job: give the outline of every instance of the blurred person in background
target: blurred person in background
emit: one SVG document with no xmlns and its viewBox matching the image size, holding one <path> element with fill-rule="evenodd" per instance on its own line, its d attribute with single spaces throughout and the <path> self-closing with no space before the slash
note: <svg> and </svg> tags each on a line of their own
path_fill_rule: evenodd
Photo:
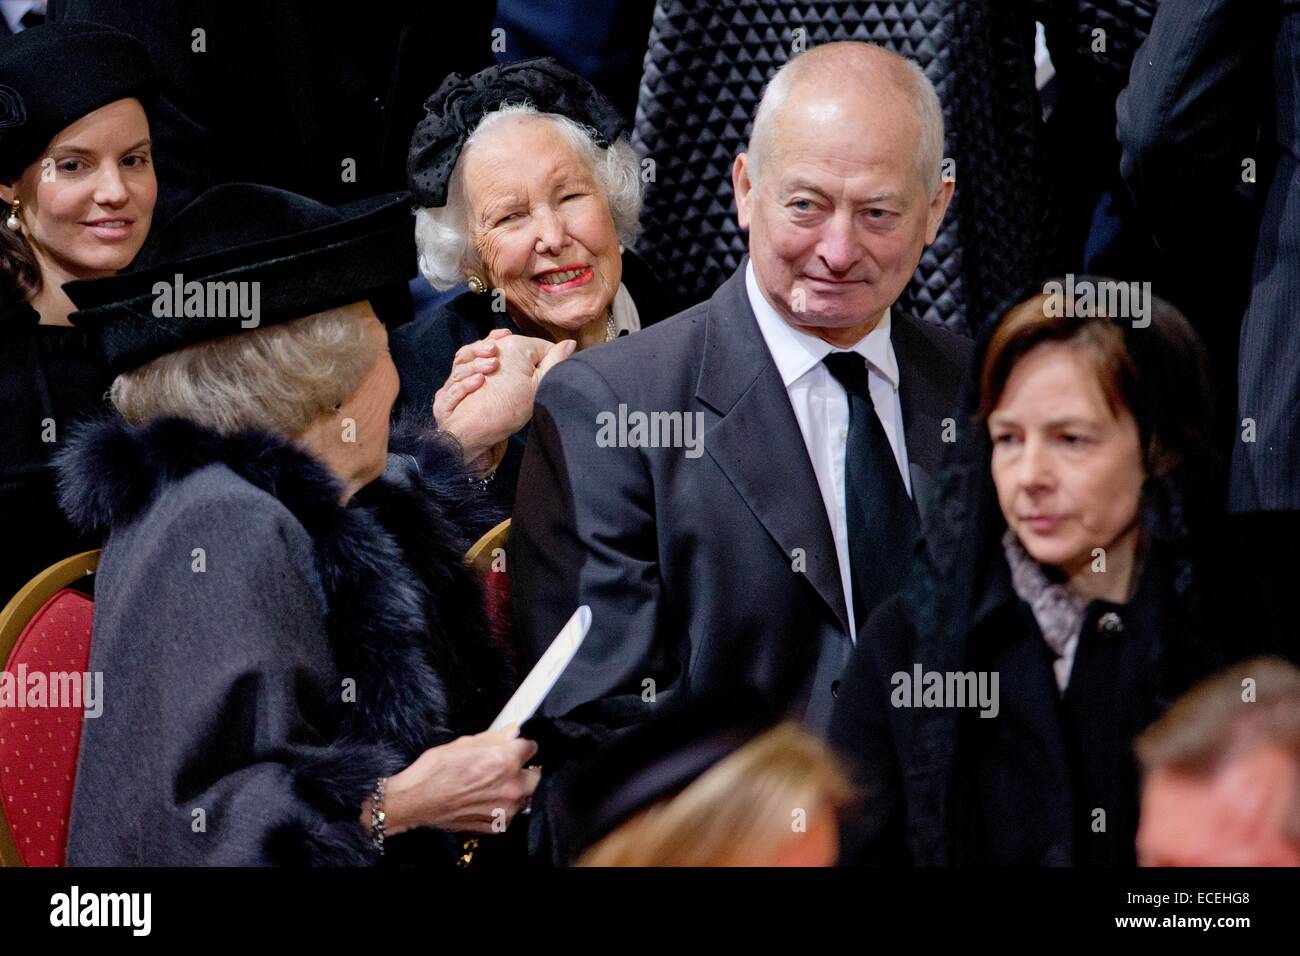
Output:
<svg viewBox="0 0 1300 956">
<path fill-rule="evenodd" d="M 50 20 L 81 19 L 111 25 L 142 41 L 158 70 L 160 95 L 152 117 L 161 183 L 156 220 L 161 226 L 208 187 L 233 181 L 272 185 L 334 206 L 404 189 L 406 151 L 425 96 L 450 72 L 472 73 L 493 63 L 495 0 L 453 4 L 407 0 L 327 9 L 312 0 L 167 0 L 51 0 Z M 392 329 L 416 314 L 411 292 L 428 286 L 405 282 L 373 293 L 370 300 L 381 320 Z M 414 262 L 414 243 L 400 253 Z"/>
<path fill-rule="evenodd" d="M 778 866 L 823 867 L 835 865 L 838 853 L 838 817 L 854 797 L 847 777 L 827 745 L 792 721 L 773 723 L 761 706 L 740 694 L 726 693 L 702 705 L 688 706 L 644 725 L 594 758 L 578 776 L 565 810 L 576 824 L 575 843 L 578 866 Z"/>
<path fill-rule="evenodd" d="M 1135 748 L 1144 774 L 1141 820 L 1137 836 L 1138 861 L 1145 866 L 1300 866 L 1300 669 L 1277 658 L 1254 658 L 1201 683 L 1175 702 L 1164 716 L 1138 738 Z"/>
<path fill-rule="evenodd" d="M 450 72 L 472 73 L 491 64 L 496 0 L 477 0 L 470 4 L 399 2 L 327 10 L 311 0 L 279 0 L 275 3 L 203 0 L 59 0 L 49 9 L 51 20 L 79 19 L 110 25 L 141 40 L 156 64 L 162 100 L 155 139 L 163 164 L 158 222 L 163 224 L 207 187 L 226 182 L 254 182 L 275 186 L 333 205 L 404 189 L 406 151 L 425 96 Z"/>
<path fill-rule="evenodd" d="M 542 56 L 552 57 L 605 92 L 621 115 L 632 118 L 635 112 L 650 28 L 656 5 L 655 0 L 565 0 L 564 4 L 550 0 L 496 0 L 496 25 L 506 32 L 505 49 L 497 53 L 498 62 L 505 63 Z"/>
<path fill-rule="evenodd" d="M 1130 80 L 1117 105 L 1122 174 L 1145 221 L 1185 287 L 1200 291 L 1199 302 L 1187 306 L 1220 368 L 1218 379 L 1236 388 L 1236 405 L 1217 444 L 1231 454 L 1229 509 L 1234 517 L 1233 565 L 1241 568 L 1240 632 L 1256 652 L 1280 654 L 1300 663 L 1300 635 L 1291 598 L 1300 570 L 1300 350 L 1300 5 L 1290 0 L 1165 0 L 1158 7 L 1149 36 L 1134 58 Z M 1231 400 L 1231 387 L 1220 391 Z"/>
</svg>

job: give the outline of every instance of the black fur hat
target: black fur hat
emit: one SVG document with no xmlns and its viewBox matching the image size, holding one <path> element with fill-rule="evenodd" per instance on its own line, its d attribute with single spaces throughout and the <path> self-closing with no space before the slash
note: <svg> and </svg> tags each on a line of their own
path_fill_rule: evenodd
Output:
<svg viewBox="0 0 1300 956">
<path fill-rule="evenodd" d="M 0 176 L 15 178 L 38 157 L 56 135 L 78 119 L 111 102 L 133 97 L 146 101 L 155 89 L 155 73 L 144 45 L 134 37 L 110 27 L 81 21 L 46 23 L 0 40 Z"/>
<path fill-rule="evenodd" d="M 563 115 L 590 129 L 597 146 L 606 150 L 628 127 L 611 102 L 586 80 L 564 68 L 551 58 L 536 58 L 505 65 L 494 65 L 467 78 L 458 73 L 450 74 L 424 104 L 425 115 L 414 131 L 407 159 L 408 183 L 419 205 L 426 207 L 442 207 L 447 201 L 449 184 L 465 142 L 485 116 L 507 103 L 530 103 L 541 112 Z"/>
</svg>

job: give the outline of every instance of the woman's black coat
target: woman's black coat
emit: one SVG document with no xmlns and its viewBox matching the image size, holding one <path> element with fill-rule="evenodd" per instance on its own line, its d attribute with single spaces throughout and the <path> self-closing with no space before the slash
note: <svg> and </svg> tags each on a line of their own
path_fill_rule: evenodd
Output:
<svg viewBox="0 0 1300 956">
<path fill-rule="evenodd" d="M 97 423 L 74 436 L 59 458 L 61 502 L 79 527 L 109 532 L 97 573 L 90 669 L 103 674 L 103 714 L 84 723 L 67 848 L 69 865 L 368 864 L 378 859 L 358 818 L 376 779 L 404 768 L 426 749 L 486 728 L 508 696 L 509 674 L 489 636 L 477 581 L 461 559 L 466 541 L 453 517 L 460 506 L 449 457 L 390 454 L 387 472 L 341 507 L 338 483 L 313 458 L 285 441 L 256 431 L 226 438 L 181 419 L 162 419 L 136 429 L 115 420 Z M 396 837 L 389 844 L 391 859 L 450 863 L 459 845 L 451 835 L 425 829 Z"/>
<path fill-rule="evenodd" d="M 0 309 L 0 420 L 5 424 L 0 436 L 0 525 L 4 530 L 4 546 L 0 551 L 0 606 L 7 602 L 35 574 L 63 558 L 98 546 L 98 537 L 75 530 L 59 509 L 51 457 L 63 444 L 70 422 L 81 416 L 105 412 L 107 408 L 104 396 L 112 378 L 84 330 L 39 324 L 39 316 L 24 299 Z"/>
<path fill-rule="evenodd" d="M 1097 600 L 1088 607 L 1065 695 L 1058 693 L 1050 651 L 1028 606 L 1014 593 L 1005 557 L 991 552 L 967 623 L 949 644 L 924 633 L 904 594 L 894 595 L 870 618 L 842 682 L 831 732 L 833 742 L 851 761 L 868 790 L 862 827 L 850 827 L 846 856 L 858 862 L 1011 865 L 1134 865 L 1139 783 L 1131 740 L 1157 718 L 1179 692 L 1218 661 L 1191 650 L 1162 655 L 1162 638 L 1179 638 L 1189 624 L 1170 574 L 1171 564 L 1162 547 L 1148 557 L 1136 595 L 1125 606 Z M 914 678 L 918 663 L 923 672 L 952 670 L 998 675 L 996 714 L 985 718 L 977 706 L 945 711 L 894 705 L 894 700 L 911 704 L 910 686 L 895 674 Z"/>
</svg>

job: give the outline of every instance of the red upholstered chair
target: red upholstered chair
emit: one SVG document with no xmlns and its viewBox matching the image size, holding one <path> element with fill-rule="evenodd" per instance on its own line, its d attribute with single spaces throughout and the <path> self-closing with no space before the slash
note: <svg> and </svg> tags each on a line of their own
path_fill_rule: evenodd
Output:
<svg viewBox="0 0 1300 956">
<path fill-rule="evenodd" d="M 510 522 L 507 518 L 482 536 L 467 552 L 464 561 L 479 573 L 484 591 L 486 613 L 493 634 L 511 660 L 512 665 L 517 665 L 520 658 L 518 650 L 514 643 L 508 574 L 505 567 L 504 552 L 508 539 Z"/>
<path fill-rule="evenodd" d="M 88 670 L 93 602 L 87 594 L 69 587 L 95 571 L 100 553 L 94 550 L 61 561 L 32 579 L 0 612 L 0 661 L 11 676 L 2 678 L 16 694 L 11 706 L 8 697 L 0 697 L 0 866 L 60 866 L 64 863 L 76 765 L 85 707 L 81 706 L 53 706 L 56 688 L 48 674 L 83 674 Z M 43 675 L 45 686 L 44 706 L 29 707 L 28 691 L 34 674 Z M 83 687 L 80 677 L 76 681 L 78 695 Z M 27 682 L 20 685 L 19 675 L 26 675 Z"/>
</svg>

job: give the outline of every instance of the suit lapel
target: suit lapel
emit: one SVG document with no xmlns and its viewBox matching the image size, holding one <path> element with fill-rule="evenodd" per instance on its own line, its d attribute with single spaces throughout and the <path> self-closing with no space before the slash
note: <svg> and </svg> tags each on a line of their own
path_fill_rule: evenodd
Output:
<svg viewBox="0 0 1300 956">
<path fill-rule="evenodd" d="M 790 400 L 749 305 L 744 278 L 747 259 L 709 301 L 704 351 L 695 397 L 722 416 L 706 433 L 704 446 L 793 567 L 802 554 L 805 576 L 837 617 L 844 631 L 848 632 L 847 613 L 834 541 L 816 478 Z"/>
<path fill-rule="evenodd" d="M 943 418 L 951 414 L 951 409 L 946 407 L 943 396 L 952 389 L 932 380 L 941 370 L 936 363 L 925 361 L 930 346 L 913 324 L 916 320 L 895 312 L 892 318 L 892 342 L 899 368 L 899 390 L 913 499 L 922 521 L 926 518 L 929 502 L 936 483 L 943 454 Z"/>
</svg>

